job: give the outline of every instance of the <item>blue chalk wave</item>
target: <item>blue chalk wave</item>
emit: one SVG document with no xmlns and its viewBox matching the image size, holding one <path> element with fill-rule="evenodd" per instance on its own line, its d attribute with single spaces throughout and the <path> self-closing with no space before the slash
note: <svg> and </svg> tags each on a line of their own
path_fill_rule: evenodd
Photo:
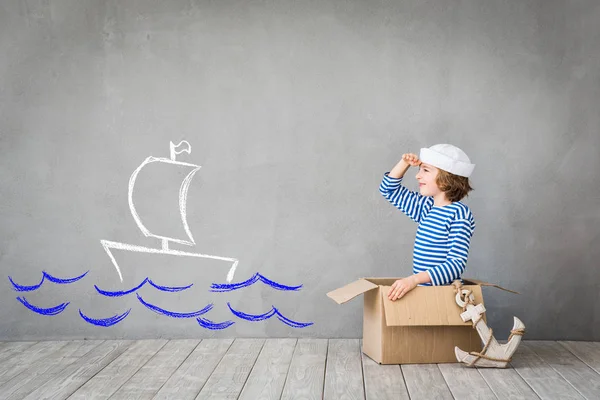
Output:
<svg viewBox="0 0 600 400">
<path fill-rule="evenodd" d="M 186 313 L 182 313 L 170 311 L 160 308 L 145 301 L 143 299 L 140 295 L 136 293 L 138 299 L 144 306 L 153 311 L 160 314 L 175 318 L 188 318 L 197 317 L 204 314 L 209 311 L 213 308 L 213 304 L 209 304 L 202 309 L 197 311 Z"/>
<path fill-rule="evenodd" d="M 240 289 L 246 287 L 250 286 L 259 281 L 260 281 L 278 290 L 287 291 L 295 291 L 300 289 L 303 285 L 293 286 L 289 286 L 280 284 L 274 281 L 270 280 L 259 273 L 256 273 L 254 276 L 247 280 L 242 282 L 229 284 L 217 284 L 213 283 L 211 286 L 211 292 L 227 292 Z"/>
<path fill-rule="evenodd" d="M 51 316 L 59 314 L 64 311 L 66 307 L 70 304 L 69 302 L 60 304 L 58 306 L 47 308 L 43 308 L 35 306 L 30 303 L 23 297 L 16 297 L 17 300 L 30 310 L 42 315 Z"/>
<path fill-rule="evenodd" d="M 133 288 L 128 290 L 122 291 L 108 291 L 100 289 L 96 284 L 94 286 L 97 292 L 102 295 L 109 297 L 119 297 L 135 292 L 144 286 L 144 285 L 149 284 L 160 291 L 169 292 L 179 292 L 190 288 L 194 285 L 192 284 L 185 286 L 170 287 L 158 285 L 148 278 L 145 278 L 140 284 Z"/>
<path fill-rule="evenodd" d="M 299 322 L 294 321 L 284 316 L 280 313 L 278 309 L 273 306 L 271 310 L 265 313 L 256 315 L 244 313 L 236 310 L 232 308 L 229 302 L 227 304 L 232 313 L 238 317 L 242 319 L 255 322 L 265 320 L 275 316 L 282 322 L 287 325 L 294 328 L 303 328 L 314 324 L 311 322 L 307 323 Z"/>
<path fill-rule="evenodd" d="M 108 327 L 117 324 L 128 316 L 131 310 L 131 309 L 122 314 L 103 319 L 95 319 L 87 316 L 82 313 L 81 309 L 79 309 L 79 313 L 82 318 L 87 322 L 93 325 L 97 326 Z"/>
<path fill-rule="evenodd" d="M 39 289 L 46 279 L 54 283 L 59 284 L 68 284 L 73 283 L 81 279 L 86 276 L 90 272 L 88 271 L 81 275 L 73 278 L 67 278 L 63 279 L 55 277 L 44 271 L 42 271 L 43 276 L 39 284 L 35 285 L 22 285 L 18 284 L 13 280 L 11 276 L 8 277 L 15 291 L 24 292 L 33 291 Z"/>
<path fill-rule="evenodd" d="M 196 318 L 198 322 L 198 324 L 204 328 L 210 329 L 213 330 L 220 330 L 225 329 L 234 324 L 234 322 L 232 321 L 227 321 L 220 323 L 216 323 L 207 319 L 203 318 Z"/>
</svg>

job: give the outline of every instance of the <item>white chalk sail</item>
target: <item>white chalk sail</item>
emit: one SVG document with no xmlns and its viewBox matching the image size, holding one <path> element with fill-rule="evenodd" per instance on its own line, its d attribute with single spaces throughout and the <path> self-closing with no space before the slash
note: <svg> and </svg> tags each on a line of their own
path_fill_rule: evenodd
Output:
<svg viewBox="0 0 600 400">
<path fill-rule="evenodd" d="M 185 140 L 176 145 L 170 142 L 170 158 L 147 157 L 132 174 L 129 181 L 128 194 L 129 207 L 133 218 L 138 227 L 146 237 L 153 237 L 162 241 L 160 249 L 103 240 L 101 242 L 118 273 L 122 282 L 123 280 L 121 270 L 113 253 L 118 250 L 178 256 L 207 258 L 227 261 L 232 263 L 226 278 L 227 282 L 231 282 L 239 260 L 232 258 L 172 250 L 168 247 L 170 242 L 191 246 L 196 245 L 188 224 L 186 211 L 188 190 L 194 176 L 201 167 L 194 164 L 176 161 L 176 156 L 184 152 L 191 154 L 191 145 Z M 143 220 L 152 220 L 148 218 L 142 218 L 134 204 L 134 191 L 140 172 L 149 165 L 155 163 L 160 163 L 162 168 L 172 168 L 183 169 L 186 174 L 179 188 L 179 216 L 181 224 L 185 233 L 185 237 L 176 237 L 161 235 L 155 231 L 151 231 Z"/>
<path fill-rule="evenodd" d="M 194 175 L 201 167 L 196 165 L 185 163 L 163 158 L 148 157 L 134 172 L 130 178 L 128 198 L 131 213 L 137 225 L 143 234 L 148 237 L 154 237 L 165 241 L 188 245 L 194 245 L 195 243 L 187 222 L 186 214 L 187 194 L 189 187 Z M 172 169 L 183 170 L 187 173 L 180 186 L 179 191 L 179 206 L 180 222 L 185 232 L 186 237 L 171 237 L 159 234 L 156 229 L 151 230 L 148 221 L 156 226 L 160 226 L 160 215 L 147 216 L 143 218 L 135 207 L 134 200 L 136 182 L 143 175 L 143 179 L 154 179 L 148 173 L 140 175 L 143 169 L 154 163 L 158 163 L 162 169 Z M 173 213 L 167 213 L 164 218 L 173 218 Z"/>
</svg>

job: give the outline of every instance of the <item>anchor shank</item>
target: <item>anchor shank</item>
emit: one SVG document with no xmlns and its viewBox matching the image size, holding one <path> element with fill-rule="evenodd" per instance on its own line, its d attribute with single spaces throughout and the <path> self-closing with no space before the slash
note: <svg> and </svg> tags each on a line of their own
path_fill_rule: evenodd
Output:
<svg viewBox="0 0 600 400">
<path fill-rule="evenodd" d="M 482 318 L 484 317 L 480 315 L 480 320 L 476 324 L 475 328 L 477 331 L 484 345 L 487 345 L 488 340 L 490 337 L 490 329 Z M 492 345 L 500 346 L 494 337 L 492 335 L 491 339 Z M 468 311 L 476 307 L 471 304 L 467 304 L 467 309 Z"/>
</svg>

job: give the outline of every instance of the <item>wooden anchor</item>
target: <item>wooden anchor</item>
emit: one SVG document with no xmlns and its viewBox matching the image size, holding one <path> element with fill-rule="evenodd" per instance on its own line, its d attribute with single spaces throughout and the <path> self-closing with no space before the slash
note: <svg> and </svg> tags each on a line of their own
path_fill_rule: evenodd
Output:
<svg viewBox="0 0 600 400">
<path fill-rule="evenodd" d="M 518 347 L 525 332 L 525 326 L 523 322 L 514 316 L 514 324 L 509 338 L 506 344 L 499 344 L 493 335 L 492 329 L 488 327 L 482 317 L 486 310 L 483 304 L 474 305 L 474 296 L 470 290 L 457 288 L 456 303 L 463 308 L 463 312 L 459 315 L 464 322 L 471 320 L 481 339 L 484 345 L 482 352 L 472 352 L 468 353 L 455 346 L 455 354 L 458 361 L 467 364 L 468 366 L 506 368 L 511 360 L 513 355 Z"/>
</svg>

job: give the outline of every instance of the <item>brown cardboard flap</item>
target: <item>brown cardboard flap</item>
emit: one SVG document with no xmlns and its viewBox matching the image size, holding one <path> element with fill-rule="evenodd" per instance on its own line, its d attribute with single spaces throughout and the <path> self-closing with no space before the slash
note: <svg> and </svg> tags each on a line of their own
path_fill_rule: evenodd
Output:
<svg viewBox="0 0 600 400">
<path fill-rule="evenodd" d="M 470 326 L 470 322 L 464 323 L 460 316 L 462 309 L 455 303 L 455 292 L 453 286 L 417 287 L 411 291 L 402 298 L 395 301 L 389 300 L 388 295 L 391 287 L 387 286 L 381 286 L 382 298 L 387 326 Z M 474 295 L 476 304 L 483 303 L 483 300 L 480 287 L 476 285 L 464 285 L 464 288 L 472 290 Z"/>
<path fill-rule="evenodd" d="M 498 285 L 475 279 L 467 278 L 462 278 L 465 283 L 465 284 L 472 283 L 476 285 L 484 286 L 495 287 L 508 292 L 516 294 L 521 294 L 517 292 L 512 290 L 507 289 Z"/>
<path fill-rule="evenodd" d="M 385 286 L 389 286 L 393 284 L 396 280 L 401 279 L 403 278 L 401 277 L 380 277 L 378 278 L 370 277 L 363 278 L 377 285 Z"/>
<path fill-rule="evenodd" d="M 327 296 L 334 300 L 336 303 L 340 304 L 344 303 L 361 294 L 378 287 L 379 286 L 364 279 L 360 279 L 343 287 L 339 288 L 327 293 Z"/>
</svg>

